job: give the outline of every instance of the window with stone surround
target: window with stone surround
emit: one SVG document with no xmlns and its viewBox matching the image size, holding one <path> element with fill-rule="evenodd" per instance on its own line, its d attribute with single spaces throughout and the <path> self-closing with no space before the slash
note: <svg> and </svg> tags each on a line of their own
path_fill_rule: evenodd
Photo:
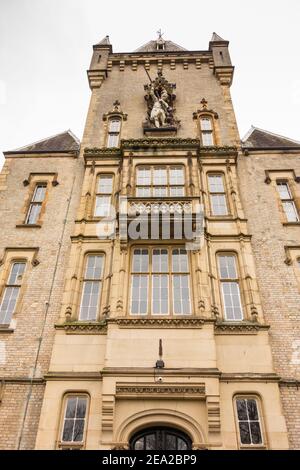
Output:
<svg viewBox="0 0 300 470">
<path fill-rule="evenodd" d="M 236 416 L 240 447 L 253 447 L 257 446 L 259 447 L 264 446 L 264 440 L 263 433 L 261 416 L 260 405 L 259 399 L 255 396 L 245 396 L 238 396 L 234 398 L 235 405 L 235 414 Z"/>
<path fill-rule="evenodd" d="M 211 215 L 216 216 L 224 216 L 228 215 L 228 210 L 226 198 L 226 194 L 224 184 L 224 175 L 221 173 L 215 173 L 213 174 L 208 174 L 208 184 L 210 203 L 210 207 Z"/>
<path fill-rule="evenodd" d="M 199 121 L 200 126 L 201 142 L 203 146 L 211 146 L 215 145 L 214 132 L 213 122 L 211 116 L 201 115 Z"/>
<path fill-rule="evenodd" d="M 131 269 L 131 284 L 130 311 L 131 315 L 187 315 L 191 314 L 191 298 L 189 272 L 189 260 L 187 251 L 182 247 L 137 247 L 132 250 Z"/>
<path fill-rule="evenodd" d="M 185 170 L 183 165 L 166 165 L 162 166 L 159 165 L 155 166 L 138 166 L 136 170 L 136 197 L 185 197 Z"/>
<path fill-rule="evenodd" d="M 289 185 L 287 181 L 277 181 L 276 183 L 278 192 L 281 200 L 284 211 L 287 221 L 288 222 L 299 222 L 299 216 Z"/>
<path fill-rule="evenodd" d="M 96 321 L 99 316 L 103 278 L 104 264 L 104 254 L 89 254 L 85 260 L 85 266 L 84 275 L 82 283 L 82 290 L 79 317 L 79 321 Z"/>
<path fill-rule="evenodd" d="M 17 260 L 11 263 L 10 271 L 3 292 L 2 297 L 0 300 L 0 325 L 5 325 L 9 326 L 11 322 L 18 300 L 20 293 L 23 277 L 25 271 L 26 265 L 26 261 L 22 260 Z"/>
<path fill-rule="evenodd" d="M 67 449 L 70 448 L 82 448 L 84 444 L 86 432 L 86 428 L 89 399 L 88 395 L 83 393 L 78 394 L 69 394 L 65 396 L 63 406 L 63 413 L 61 430 L 61 434 L 58 447 Z"/>
<path fill-rule="evenodd" d="M 39 219 L 40 214 L 45 197 L 47 187 L 47 183 L 38 183 L 35 187 L 26 217 L 25 224 L 31 225 L 33 224 L 37 224 Z"/>
<path fill-rule="evenodd" d="M 97 179 L 96 192 L 94 212 L 94 217 L 109 217 L 111 214 L 111 206 L 113 189 L 114 175 L 112 174 L 100 174 Z"/>
<path fill-rule="evenodd" d="M 222 253 L 217 256 L 218 260 L 219 278 L 225 321 L 239 321 L 243 320 L 243 314 L 240 291 L 239 278 L 237 270 L 237 262 L 235 254 L 229 253 Z"/>
<path fill-rule="evenodd" d="M 109 119 L 108 124 L 107 146 L 107 147 L 111 148 L 120 146 L 119 145 L 121 126 L 121 118 L 117 117 L 113 117 Z"/>
</svg>

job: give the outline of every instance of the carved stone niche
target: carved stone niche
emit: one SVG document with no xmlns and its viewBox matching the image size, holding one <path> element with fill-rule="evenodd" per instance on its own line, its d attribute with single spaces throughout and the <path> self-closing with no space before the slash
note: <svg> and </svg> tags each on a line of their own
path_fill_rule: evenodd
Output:
<svg viewBox="0 0 300 470">
<path fill-rule="evenodd" d="M 161 71 L 158 71 L 157 76 L 155 80 L 144 86 L 146 93 L 145 97 L 144 97 L 147 104 L 147 113 L 145 121 L 143 123 L 144 134 L 157 137 L 160 136 L 175 136 L 179 127 L 180 122 L 175 115 L 176 110 L 174 105 L 175 103 L 176 95 L 174 91 L 176 88 L 176 84 L 171 84 L 166 80 Z"/>
</svg>

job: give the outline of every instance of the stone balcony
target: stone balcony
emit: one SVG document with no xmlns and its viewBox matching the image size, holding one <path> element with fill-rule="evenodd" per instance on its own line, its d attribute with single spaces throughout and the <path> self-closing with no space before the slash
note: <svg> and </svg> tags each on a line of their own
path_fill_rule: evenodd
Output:
<svg viewBox="0 0 300 470">
<path fill-rule="evenodd" d="M 161 216 L 165 215 L 176 216 L 181 216 L 188 215 L 193 216 L 197 214 L 201 209 L 199 197 L 184 197 L 166 197 L 162 198 L 152 197 L 129 197 L 127 200 L 127 216 L 130 218 L 142 215 Z"/>
</svg>

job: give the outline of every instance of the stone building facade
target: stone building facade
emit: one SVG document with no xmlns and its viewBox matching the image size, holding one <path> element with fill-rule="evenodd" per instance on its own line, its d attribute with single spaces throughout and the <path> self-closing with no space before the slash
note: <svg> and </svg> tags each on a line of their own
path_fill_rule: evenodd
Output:
<svg viewBox="0 0 300 470">
<path fill-rule="evenodd" d="M 114 53 L 108 37 L 95 45 L 88 75 L 91 99 L 81 146 L 70 131 L 6 154 L 6 162 L 0 175 L 1 239 L 0 294 L 0 420 L 5 430 L 0 439 L 0 448 L 73 449 L 278 449 L 299 448 L 299 337 L 300 240 L 299 143 L 254 128 L 241 143 L 230 94 L 233 72 L 227 42 L 214 33 L 207 51 L 188 51 L 161 36 L 131 53 Z"/>
</svg>

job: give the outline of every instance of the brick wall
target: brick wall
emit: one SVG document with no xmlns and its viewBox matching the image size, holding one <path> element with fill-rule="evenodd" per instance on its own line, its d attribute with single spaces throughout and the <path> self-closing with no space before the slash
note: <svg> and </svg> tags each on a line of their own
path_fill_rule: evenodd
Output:
<svg viewBox="0 0 300 470">
<path fill-rule="evenodd" d="M 270 335 L 273 358 L 275 370 L 282 378 L 299 379 L 300 373 L 300 360 L 298 365 L 292 360 L 295 342 L 300 339 L 300 293 L 294 267 L 285 263 L 286 254 L 284 249 L 286 245 L 300 245 L 300 233 L 299 226 L 284 226 L 280 217 L 280 209 L 275 187 L 271 184 L 265 184 L 265 170 L 271 170 L 294 169 L 298 176 L 300 172 L 300 160 L 299 155 L 291 154 L 269 154 L 263 152 L 259 155 L 241 156 L 238 163 L 239 183 L 245 213 L 248 220 L 256 266 L 258 280 L 266 322 L 271 325 Z M 299 416 L 299 393 L 290 387 L 281 389 L 283 404 L 287 422 L 291 448 L 300 449 Z"/>
<path fill-rule="evenodd" d="M 42 335 L 35 377 L 41 379 L 48 369 L 55 331 L 54 326 L 58 318 L 64 282 L 66 261 L 69 252 L 71 235 L 80 193 L 83 163 L 76 158 L 69 156 L 56 157 L 12 158 L 9 161 L 10 174 L 5 170 L 7 166 L 3 167 L 7 188 L 0 192 L 0 259 L 7 247 L 38 247 L 38 266 L 34 267 L 28 262 L 26 269 L 26 281 L 23 291 L 24 295 L 21 308 L 16 317 L 16 328 L 11 334 L 0 329 L 1 358 L 0 363 L 0 380 L 6 380 L 0 408 L 0 425 L 1 429 L 0 448 L 17 449 L 30 382 L 33 373 L 41 335 Z M 51 185 L 41 228 L 15 228 L 24 218 L 24 202 L 28 196 L 29 186 L 24 186 L 23 182 L 31 172 L 42 173 L 58 173 L 58 186 Z M 22 436 L 21 448 L 29 449 L 34 448 L 35 439 L 43 395 L 44 383 L 33 385 Z M 56 266 L 60 243 L 61 247 L 57 266 Z M 49 307 L 45 304 L 50 300 Z"/>
</svg>

